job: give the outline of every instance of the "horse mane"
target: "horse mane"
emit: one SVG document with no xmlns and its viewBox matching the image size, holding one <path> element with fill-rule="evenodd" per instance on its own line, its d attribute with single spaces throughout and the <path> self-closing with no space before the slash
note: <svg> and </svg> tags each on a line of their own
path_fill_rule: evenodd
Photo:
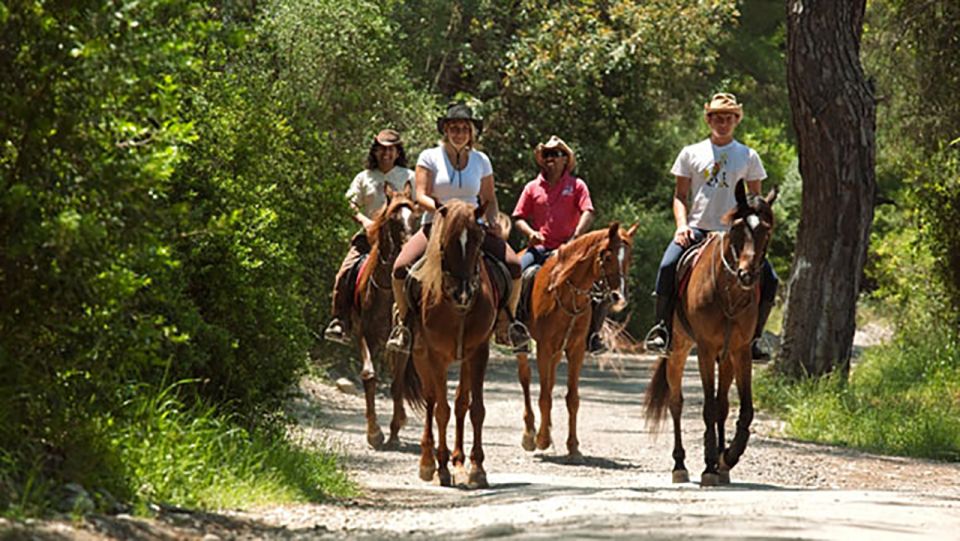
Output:
<svg viewBox="0 0 960 541">
<path fill-rule="evenodd" d="M 475 222 L 474 207 L 467 203 L 454 199 L 443 206 L 447 209 L 444 213 L 439 212 L 435 213 L 431 232 L 421 266 L 411 271 L 411 275 L 420 282 L 422 289 L 425 306 L 432 306 L 439 302 L 442 296 L 442 248 L 448 239 L 455 236 Z"/>
<path fill-rule="evenodd" d="M 586 257 L 596 257 L 599 252 L 608 245 L 605 240 L 609 238 L 609 228 L 603 228 L 592 231 L 562 245 L 558 249 L 556 253 L 556 262 L 550 276 L 550 281 L 548 285 L 548 291 L 552 291 L 570 277 L 578 263 Z"/>
</svg>

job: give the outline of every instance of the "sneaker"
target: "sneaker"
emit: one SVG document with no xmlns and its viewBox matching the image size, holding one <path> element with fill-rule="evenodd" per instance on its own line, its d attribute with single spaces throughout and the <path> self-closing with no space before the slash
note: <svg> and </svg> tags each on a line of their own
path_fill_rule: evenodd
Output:
<svg viewBox="0 0 960 541">
<path fill-rule="evenodd" d="M 588 353 L 593 356 L 598 356 L 608 352 L 608 348 L 602 339 L 599 333 L 593 333 L 590 337 L 588 344 Z"/>
<path fill-rule="evenodd" d="M 523 323 L 518 320 L 514 320 L 510 325 L 508 329 L 509 337 L 511 346 L 517 351 L 517 348 L 521 348 L 528 347 L 531 338 L 530 337 L 528 329 Z"/>
<path fill-rule="evenodd" d="M 751 355 L 753 360 L 764 361 L 768 361 L 771 357 L 769 353 L 764 351 L 760 348 L 759 340 L 753 340 L 751 347 Z"/>
<path fill-rule="evenodd" d="M 385 346 L 387 350 L 393 352 L 405 355 L 409 355 L 411 351 L 411 335 L 409 330 L 404 324 L 396 324 L 392 329 Z"/>
<path fill-rule="evenodd" d="M 324 337 L 326 340 L 345 345 L 349 345 L 349 340 L 342 321 L 338 318 L 334 318 L 327 326 L 324 332 Z"/>
<path fill-rule="evenodd" d="M 661 354 L 665 354 L 669 352 L 669 337 L 666 327 L 661 323 L 657 323 L 649 332 L 643 341 L 647 352 Z"/>
</svg>

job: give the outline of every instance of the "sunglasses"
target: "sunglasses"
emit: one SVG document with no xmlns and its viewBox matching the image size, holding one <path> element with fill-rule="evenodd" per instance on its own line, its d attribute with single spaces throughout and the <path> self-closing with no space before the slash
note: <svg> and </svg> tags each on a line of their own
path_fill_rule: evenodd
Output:
<svg viewBox="0 0 960 541">
<path fill-rule="evenodd" d="M 566 157 L 566 153 L 564 151 L 557 149 L 547 149 L 542 152 L 542 156 L 545 158 L 555 158 Z"/>
</svg>

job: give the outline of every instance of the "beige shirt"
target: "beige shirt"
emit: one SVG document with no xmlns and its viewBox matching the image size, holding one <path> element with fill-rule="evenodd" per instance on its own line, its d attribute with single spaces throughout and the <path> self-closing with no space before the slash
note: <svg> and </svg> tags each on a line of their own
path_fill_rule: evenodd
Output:
<svg viewBox="0 0 960 541">
<path fill-rule="evenodd" d="M 411 187 L 411 196 L 415 186 L 414 174 L 413 170 L 403 167 L 396 166 L 385 174 L 377 169 L 371 170 L 365 169 L 356 175 L 346 193 L 346 199 L 367 217 L 373 217 L 374 213 L 382 207 L 386 201 L 384 189 L 384 184 L 389 183 L 394 190 L 403 191 L 405 183 L 409 182 Z"/>
</svg>

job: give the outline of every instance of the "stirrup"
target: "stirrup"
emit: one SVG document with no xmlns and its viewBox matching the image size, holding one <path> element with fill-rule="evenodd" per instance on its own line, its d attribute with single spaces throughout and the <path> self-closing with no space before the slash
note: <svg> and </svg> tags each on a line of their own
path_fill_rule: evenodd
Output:
<svg viewBox="0 0 960 541">
<path fill-rule="evenodd" d="M 669 331 L 661 321 L 653 327 L 647 334 L 644 339 L 644 346 L 647 352 L 661 354 L 668 354 L 670 351 Z"/>
<path fill-rule="evenodd" d="M 755 338 L 751 344 L 751 354 L 752 360 L 761 361 L 768 361 L 772 358 L 769 352 L 763 351 L 760 347 L 760 338 Z"/>
<path fill-rule="evenodd" d="M 511 345 L 514 349 L 516 351 L 521 348 L 528 348 L 531 337 L 530 337 L 528 328 L 520 320 L 515 320 L 509 324 L 508 333 Z"/>
<path fill-rule="evenodd" d="M 324 331 L 324 338 L 329 341 L 345 345 L 349 345 L 349 339 L 348 339 L 344 323 L 338 318 L 334 318 L 328 325 Z"/>
<path fill-rule="evenodd" d="M 599 356 L 609 351 L 609 350 L 599 333 L 594 333 L 590 335 L 588 343 L 588 353 L 592 356 Z"/>
<path fill-rule="evenodd" d="M 392 329 L 389 337 L 385 345 L 387 350 L 393 352 L 406 355 L 409 355 L 411 351 L 411 334 L 409 329 L 403 323 L 397 323 Z"/>
</svg>

